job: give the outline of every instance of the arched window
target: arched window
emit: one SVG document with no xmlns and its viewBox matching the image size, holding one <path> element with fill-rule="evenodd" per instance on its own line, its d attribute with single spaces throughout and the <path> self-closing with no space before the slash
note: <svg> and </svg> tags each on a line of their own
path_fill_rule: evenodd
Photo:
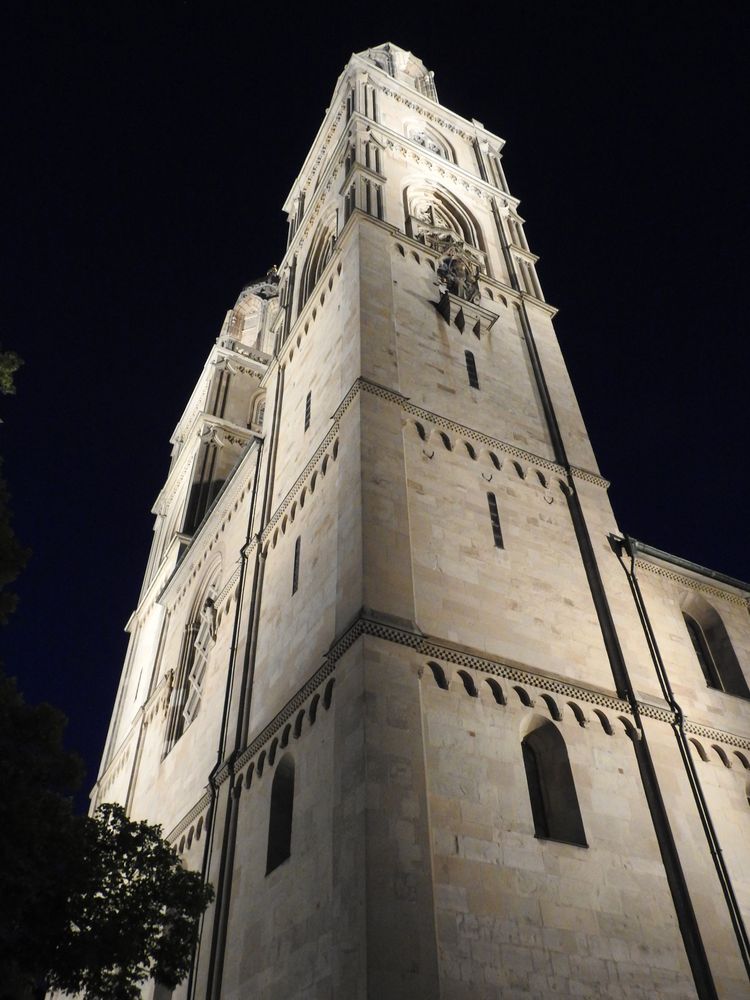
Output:
<svg viewBox="0 0 750 1000">
<path fill-rule="evenodd" d="M 209 657 L 216 639 L 217 627 L 217 610 L 215 605 L 216 587 L 215 580 L 203 593 L 185 627 L 178 666 L 174 673 L 174 680 L 166 735 L 165 754 L 169 752 L 198 714 L 202 700 Z"/>
<path fill-rule="evenodd" d="M 406 132 L 408 138 L 431 153 L 454 163 L 456 158 L 452 147 L 444 137 L 437 131 L 423 124 L 412 123 L 407 125 Z"/>
<path fill-rule="evenodd" d="M 741 697 L 750 698 L 750 690 L 729 638 L 726 628 L 717 611 L 698 594 L 690 596 L 686 601 L 682 614 L 695 654 L 708 686 Z"/>
<path fill-rule="evenodd" d="M 263 427 L 266 401 L 265 391 L 256 396 L 253 401 L 251 413 L 251 427 L 261 431 Z"/>
<path fill-rule="evenodd" d="M 404 192 L 408 227 L 408 234 L 440 250 L 458 241 L 473 249 L 477 265 L 484 271 L 484 244 L 480 227 L 469 210 L 453 195 L 441 187 L 411 186 Z"/>
<path fill-rule="evenodd" d="M 522 740 L 522 751 L 536 837 L 560 841 L 582 846 L 587 846 L 578 800 L 564 740 L 557 727 L 550 721 L 537 717 L 534 726 Z"/>
<path fill-rule="evenodd" d="M 192 650 L 191 664 L 187 675 L 185 706 L 183 712 L 186 727 L 198 713 L 203 692 L 207 664 L 209 655 L 216 639 L 216 622 L 217 614 L 213 594 L 209 594 L 200 610 L 198 620 L 194 623 L 195 635 Z"/>
<path fill-rule="evenodd" d="M 332 254 L 335 241 L 335 233 L 331 225 L 319 229 L 312 243 L 303 269 L 301 286 L 302 292 L 299 302 L 301 308 L 310 296 L 322 274 Z"/>
<path fill-rule="evenodd" d="M 285 754 L 280 760 L 275 773 L 272 785 L 269 824 L 266 874 L 270 873 L 290 857 L 293 814 L 295 766 L 291 754 Z"/>
<path fill-rule="evenodd" d="M 474 303 L 480 302 L 479 276 L 487 271 L 487 261 L 481 228 L 471 212 L 451 193 L 439 187 L 415 185 L 404 191 L 407 233 L 441 255 L 436 272 L 449 292 Z"/>
</svg>

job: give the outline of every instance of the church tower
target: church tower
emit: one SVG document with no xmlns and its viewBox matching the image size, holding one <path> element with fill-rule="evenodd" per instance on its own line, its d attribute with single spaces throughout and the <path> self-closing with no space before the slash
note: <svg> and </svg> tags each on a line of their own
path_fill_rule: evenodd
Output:
<svg viewBox="0 0 750 1000">
<path fill-rule="evenodd" d="M 554 997 L 748 997 L 750 647 L 747 585 L 629 538 L 617 526 L 553 328 L 554 308 L 545 301 L 518 205 L 505 180 L 502 138 L 439 104 L 433 74 L 409 51 L 387 44 L 353 55 L 339 79 L 324 120 L 286 202 L 290 236 L 283 261 L 243 291 L 228 314 L 174 433 L 171 467 L 155 505 L 154 541 L 140 598 L 128 625 L 130 644 L 92 805 L 115 798 L 134 816 L 160 822 L 186 863 L 213 884 L 217 898 L 203 919 L 192 972 L 173 1000 L 483 1000 Z M 170 995 L 150 982 L 143 1000 Z"/>
</svg>

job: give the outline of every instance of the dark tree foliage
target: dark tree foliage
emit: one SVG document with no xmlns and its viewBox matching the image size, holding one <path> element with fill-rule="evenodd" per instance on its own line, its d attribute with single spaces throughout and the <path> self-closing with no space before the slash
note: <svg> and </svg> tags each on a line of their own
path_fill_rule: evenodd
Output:
<svg viewBox="0 0 750 1000">
<path fill-rule="evenodd" d="M 103 804 L 85 826 L 84 875 L 71 895 L 68 912 L 69 924 L 55 954 L 47 985 L 71 993 L 82 993 L 87 1000 L 138 1000 L 142 981 L 151 976 L 172 989 L 188 974 L 198 920 L 213 897 L 212 887 L 203 884 L 200 874 L 183 869 L 176 851 L 162 838 L 161 827 L 129 820 L 120 804 Z"/>
<path fill-rule="evenodd" d="M 6 351 L 0 350 L 0 393 L 6 395 L 15 394 L 14 374 L 24 363 L 22 359 L 13 351 Z"/>
<path fill-rule="evenodd" d="M 6 484 L 1 471 L 3 465 L 0 461 L 0 624 L 6 624 L 11 613 L 15 610 L 17 603 L 17 596 L 6 589 L 17 577 L 27 561 L 29 553 L 18 541 L 12 529 L 9 505 L 9 496 Z"/>
<path fill-rule="evenodd" d="M 7 592 L 6 587 L 15 580 L 27 561 L 28 551 L 21 546 L 16 537 L 11 526 L 11 520 L 8 489 L 0 472 L 0 624 L 7 624 L 8 617 L 15 609 L 17 601 L 16 595 Z M 15 394 L 14 374 L 23 363 L 22 359 L 14 352 L 0 350 L 0 394 L 9 395 Z"/>
<path fill-rule="evenodd" d="M 33 1000 L 52 988 L 81 995 L 88 1000 L 136 1000 L 141 982 L 152 975 L 172 989 L 187 975 L 199 918 L 214 895 L 212 888 L 203 884 L 200 875 L 184 870 L 174 849 L 162 839 L 160 827 L 129 820 L 120 805 L 101 805 L 93 818 L 74 815 L 71 798 L 84 776 L 81 760 L 62 746 L 66 717 L 50 705 L 27 706 L 14 681 L 0 670 L 0 1000 Z M 0 476 L 0 624 L 5 624 L 16 603 L 15 596 L 4 591 L 24 566 L 27 555 L 13 534 L 5 484 Z M 13 352 L 0 352 L 0 395 L 16 392 L 12 376 L 22 362 Z"/>
<path fill-rule="evenodd" d="M 71 796 L 80 783 L 83 769 L 79 758 L 63 749 L 64 714 L 48 705 L 27 706 L 12 680 L 0 673 L 0 998 L 28 997 L 31 986 L 39 980 L 67 924 L 67 901 L 70 888 L 81 876 L 83 861 L 83 818 L 73 816 Z"/>
</svg>

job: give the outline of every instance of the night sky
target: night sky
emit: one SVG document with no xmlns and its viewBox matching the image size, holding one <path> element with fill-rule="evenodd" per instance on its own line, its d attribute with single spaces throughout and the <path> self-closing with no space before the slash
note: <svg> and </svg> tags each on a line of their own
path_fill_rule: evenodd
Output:
<svg viewBox="0 0 750 1000">
<path fill-rule="evenodd" d="M 506 138 L 504 168 L 521 210 L 547 299 L 561 309 L 556 327 L 620 526 L 643 541 L 748 581 L 746 440 L 748 208 L 748 124 L 750 16 L 748 4 L 520 3 L 486 6 L 419 4 L 419 15 L 378 4 L 309 5 L 301 21 L 283 4 L 16 3 L 7 6 L 3 25 L 5 262 L 2 272 L 2 344 L 24 356 L 17 396 L 1 399 L 0 447 L 14 503 L 16 532 L 34 554 L 17 586 L 20 608 L 2 636 L 4 663 L 30 701 L 49 700 L 69 715 L 68 743 L 87 759 L 87 788 L 94 782 L 126 646 L 123 627 L 136 603 L 151 539 L 151 507 L 167 473 L 170 436 L 224 318 L 242 286 L 283 257 L 287 226 L 280 208 L 320 124 L 337 78 L 351 53 L 389 40 L 412 51 L 435 71 L 440 102 Z"/>
</svg>

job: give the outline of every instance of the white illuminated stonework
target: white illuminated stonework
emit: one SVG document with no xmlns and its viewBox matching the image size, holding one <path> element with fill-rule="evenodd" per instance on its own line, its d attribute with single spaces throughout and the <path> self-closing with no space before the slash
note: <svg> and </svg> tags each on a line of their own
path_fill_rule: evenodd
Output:
<svg viewBox="0 0 750 1000">
<path fill-rule="evenodd" d="M 746 927 L 750 902 L 750 622 L 747 586 L 623 537 L 617 526 L 553 328 L 554 309 L 544 299 L 517 202 L 505 183 L 502 139 L 439 104 L 433 76 L 415 56 L 391 44 L 353 55 L 337 83 L 325 119 L 285 205 L 290 227 L 288 250 L 278 267 L 244 289 L 228 314 L 174 433 L 172 465 L 155 505 L 154 541 L 140 597 L 128 625 L 130 644 L 93 802 L 121 800 L 133 816 L 159 822 L 190 868 L 203 871 L 217 893 L 203 923 L 193 971 L 173 1000 L 475 1000 L 564 997 L 750 997 Z M 143 1000 L 169 996 L 149 982 Z"/>
</svg>

